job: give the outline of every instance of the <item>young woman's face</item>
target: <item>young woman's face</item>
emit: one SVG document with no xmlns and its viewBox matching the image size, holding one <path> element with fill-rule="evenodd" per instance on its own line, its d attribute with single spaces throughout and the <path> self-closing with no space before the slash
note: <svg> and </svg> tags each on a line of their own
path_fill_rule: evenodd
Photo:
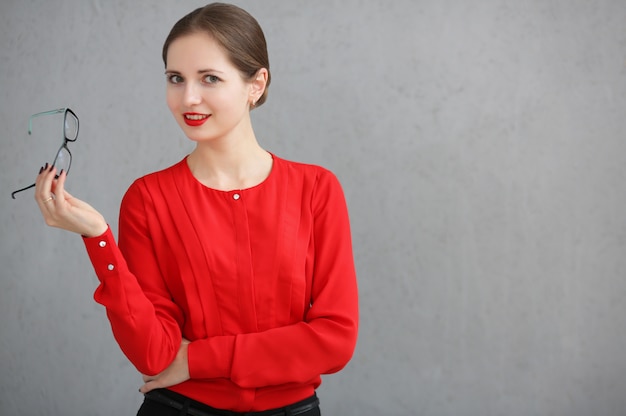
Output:
<svg viewBox="0 0 626 416">
<path fill-rule="evenodd" d="M 218 43 L 206 34 L 196 33 L 178 38 L 170 44 L 167 54 L 166 77 L 167 84 L 166 97 L 168 106 L 174 117 L 187 136 L 193 141 L 204 141 L 222 138 L 236 132 L 238 128 L 249 122 L 249 105 L 253 100 L 253 91 L 252 84 L 243 80 L 240 72 L 233 65 Z"/>
</svg>

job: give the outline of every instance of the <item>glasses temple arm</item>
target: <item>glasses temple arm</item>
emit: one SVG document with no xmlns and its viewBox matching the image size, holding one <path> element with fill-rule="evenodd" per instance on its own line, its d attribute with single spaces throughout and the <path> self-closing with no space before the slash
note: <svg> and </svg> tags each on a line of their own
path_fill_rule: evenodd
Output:
<svg viewBox="0 0 626 416">
<path fill-rule="evenodd" d="M 28 126 L 28 135 L 32 134 L 32 122 L 33 118 L 39 117 L 39 116 L 55 114 L 59 113 L 64 112 L 68 109 L 66 108 L 59 108 L 61 109 L 52 110 L 38 113 L 34 114 L 29 117 Z"/>
<path fill-rule="evenodd" d="M 16 199 L 15 196 L 16 194 L 34 187 L 37 185 L 34 182 L 32 185 L 19 189 L 11 193 L 11 195 L 12 199 Z"/>
</svg>

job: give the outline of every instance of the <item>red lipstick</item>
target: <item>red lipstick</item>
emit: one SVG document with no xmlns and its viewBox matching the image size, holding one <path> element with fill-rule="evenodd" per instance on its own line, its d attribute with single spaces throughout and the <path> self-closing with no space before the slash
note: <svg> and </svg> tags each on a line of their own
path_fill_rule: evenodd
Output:
<svg viewBox="0 0 626 416">
<path fill-rule="evenodd" d="M 189 126 L 195 127 L 203 125 L 208 119 L 211 115 L 196 113 L 184 113 L 183 116 L 185 123 Z"/>
</svg>

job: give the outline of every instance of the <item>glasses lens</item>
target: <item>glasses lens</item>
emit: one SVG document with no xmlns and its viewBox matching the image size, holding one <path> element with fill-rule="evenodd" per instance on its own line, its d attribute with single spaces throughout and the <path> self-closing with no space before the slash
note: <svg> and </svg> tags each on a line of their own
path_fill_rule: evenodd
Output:
<svg viewBox="0 0 626 416">
<path fill-rule="evenodd" d="M 70 111 L 66 112 L 64 131 L 66 139 L 72 141 L 76 140 L 78 133 L 78 120 Z"/>
<path fill-rule="evenodd" d="M 55 168 L 58 175 L 63 169 L 67 173 L 69 173 L 69 169 L 71 164 L 71 155 L 66 147 L 62 146 L 59 150 L 56 156 L 54 163 Z"/>
</svg>

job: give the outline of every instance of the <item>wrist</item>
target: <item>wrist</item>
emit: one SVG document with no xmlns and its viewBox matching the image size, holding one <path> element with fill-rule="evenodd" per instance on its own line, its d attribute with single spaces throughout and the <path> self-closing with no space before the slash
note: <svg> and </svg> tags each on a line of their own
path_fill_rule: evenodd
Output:
<svg viewBox="0 0 626 416">
<path fill-rule="evenodd" d="M 87 232 L 82 234 L 83 237 L 87 238 L 91 238 L 98 237 L 104 234 L 108 229 L 108 224 L 105 222 L 95 226 L 90 230 Z"/>
</svg>

